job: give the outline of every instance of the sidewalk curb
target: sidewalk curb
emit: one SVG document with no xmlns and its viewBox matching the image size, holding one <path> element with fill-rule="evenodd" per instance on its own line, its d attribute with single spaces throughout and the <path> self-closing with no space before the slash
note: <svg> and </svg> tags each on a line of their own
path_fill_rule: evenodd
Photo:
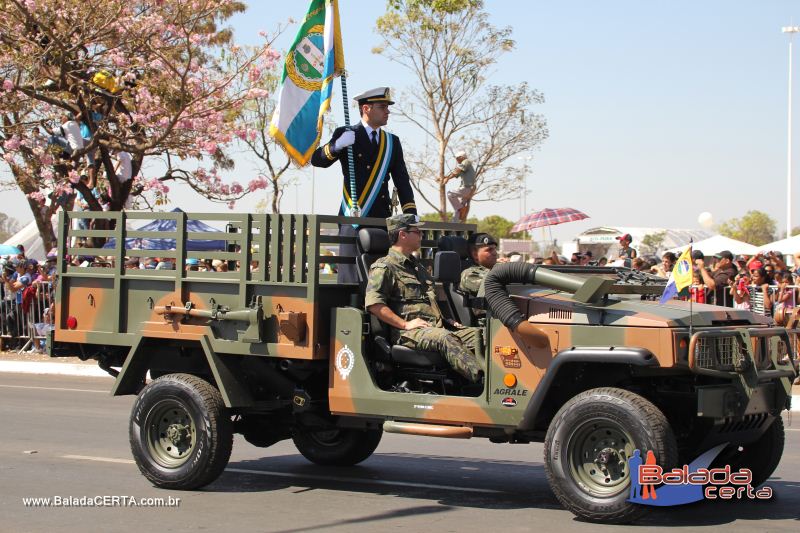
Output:
<svg viewBox="0 0 800 533">
<path fill-rule="evenodd" d="M 111 376 L 97 366 L 82 364 L 56 363 L 44 362 L 14 361 L 4 361 L 0 360 L 0 372 L 32 374 L 47 374 L 64 375 L 88 377 L 109 377 Z M 800 395 L 794 394 L 792 397 L 792 412 L 800 412 Z"/>
<path fill-rule="evenodd" d="M 4 361 L 0 360 L 0 372 L 20 373 L 29 374 L 48 374 L 78 376 L 89 377 L 110 377 L 110 375 L 95 365 L 61 363 L 18 361 Z"/>
</svg>

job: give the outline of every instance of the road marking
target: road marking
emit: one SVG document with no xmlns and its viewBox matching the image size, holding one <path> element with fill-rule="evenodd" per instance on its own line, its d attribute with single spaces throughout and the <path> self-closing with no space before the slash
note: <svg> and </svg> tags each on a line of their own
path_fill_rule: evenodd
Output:
<svg viewBox="0 0 800 533">
<path fill-rule="evenodd" d="M 505 491 L 490 489 L 474 488 L 458 486 L 384 480 L 368 479 L 338 476 L 328 476 L 309 474 L 299 474 L 284 472 L 234 468 L 226 468 L 225 472 L 240 473 L 276 477 L 325 481 L 332 481 L 350 483 L 357 483 L 369 485 L 390 486 L 395 486 L 430 489 L 492 494 L 505 494 Z M 78 455 L 65 455 L 61 458 L 91 461 L 127 464 L 133 464 L 134 460 Z"/>
<path fill-rule="evenodd" d="M 62 391 L 81 392 L 100 393 L 109 394 L 109 390 L 98 390 L 80 389 L 66 388 L 50 387 L 30 386 L 8 385 L 0 385 L 0 387 L 7 388 L 29 389 L 44 390 Z"/>
<path fill-rule="evenodd" d="M 92 461 L 101 462 L 105 462 L 127 464 L 134 464 L 135 460 L 101 457 L 90 456 L 76 455 L 65 455 L 61 458 L 71 459 Z"/>
</svg>

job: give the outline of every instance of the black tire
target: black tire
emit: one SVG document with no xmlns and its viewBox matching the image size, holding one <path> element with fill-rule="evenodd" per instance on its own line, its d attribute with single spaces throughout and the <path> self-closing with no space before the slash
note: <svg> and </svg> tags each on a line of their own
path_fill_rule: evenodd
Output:
<svg viewBox="0 0 800 533">
<path fill-rule="evenodd" d="M 311 431 L 300 428 L 293 430 L 292 438 L 297 449 L 308 460 L 316 464 L 326 466 L 351 466 L 359 463 L 370 457 L 379 444 L 382 437 L 382 430 L 337 429 L 329 430 Z"/>
<path fill-rule="evenodd" d="M 206 381 L 190 374 L 170 374 L 155 379 L 142 389 L 135 402 L 131 414 L 129 436 L 132 453 L 137 465 L 144 476 L 158 487 L 180 490 L 193 490 L 211 483 L 222 473 L 230 458 L 233 440 L 233 426 L 219 390 Z"/>
<path fill-rule="evenodd" d="M 658 464 L 665 468 L 671 468 L 676 464 L 678 455 L 676 440 L 665 415 L 648 400 L 632 392 L 616 388 L 597 388 L 578 394 L 563 405 L 550 423 L 544 445 L 545 468 L 548 481 L 555 495 L 562 505 L 581 518 L 597 523 L 628 523 L 642 516 L 651 508 L 626 501 L 630 491 L 630 479 L 627 460 L 635 449 L 640 449 L 643 457 L 649 449 L 655 453 Z"/>
<path fill-rule="evenodd" d="M 723 451 L 720 457 L 725 459 L 714 463 L 711 467 L 721 467 L 723 463 L 731 465 L 731 471 L 737 471 L 742 468 L 747 468 L 751 470 L 753 478 L 751 483 L 753 487 L 761 486 L 773 473 L 779 464 L 783 453 L 785 440 L 785 431 L 782 419 L 779 415 L 762 436 L 755 442 L 739 446 L 739 451 L 727 454 Z"/>
</svg>

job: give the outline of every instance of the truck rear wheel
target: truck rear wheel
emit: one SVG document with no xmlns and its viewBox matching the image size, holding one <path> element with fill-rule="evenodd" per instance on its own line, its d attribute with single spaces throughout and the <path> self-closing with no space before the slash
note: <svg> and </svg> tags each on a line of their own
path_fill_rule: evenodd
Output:
<svg viewBox="0 0 800 533">
<path fill-rule="evenodd" d="M 206 381 L 190 374 L 170 374 L 155 379 L 141 390 L 133 406 L 130 423 L 129 438 L 133 456 L 142 474 L 158 487 L 181 490 L 193 490 L 211 483 L 222 473 L 230 457 L 233 439 L 232 423 L 219 390 Z"/>
<path fill-rule="evenodd" d="M 314 463 L 325 466 L 350 466 L 361 462 L 370 457 L 379 444 L 382 437 L 382 430 L 337 429 L 313 431 L 297 428 L 293 431 L 292 438 L 298 450 L 305 458 Z"/>
<path fill-rule="evenodd" d="M 677 462 L 677 444 L 669 424 L 663 413 L 646 399 L 632 392 L 616 388 L 597 388 L 578 394 L 561 407 L 549 426 L 544 445 L 546 474 L 553 493 L 564 506 L 579 517 L 595 522 L 610 523 L 625 523 L 635 520 L 647 512 L 648 507 L 628 502 L 631 484 L 628 459 L 636 449 L 640 450 L 643 462 L 649 450 L 654 452 L 658 464 L 669 469 Z"/>
</svg>

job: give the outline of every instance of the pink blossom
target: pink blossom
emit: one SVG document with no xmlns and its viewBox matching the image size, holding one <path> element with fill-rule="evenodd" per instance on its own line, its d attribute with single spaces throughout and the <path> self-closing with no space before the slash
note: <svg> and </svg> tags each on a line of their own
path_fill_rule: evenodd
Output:
<svg viewBox="0 0 800 533">
<path fill-rule="evenodd" d="M 242 185 L 237 182 L 234 182 L 231 186 L 231 193 L 235 195 L 238 195 L 242 193 L 244 189 L 243 189 Z"/>
<path fill-rule="evenodd" d="M 34 191 L 36 192 L 28 193 L 27 197 L 35 201 L 41 205 L 45 205 L 46 198 L 44 194 L 40 191 Z"/>
<path fill-rule="evenodd" d="M 267 188 L 268 184 L 267 179 L 263 176 L 259 176 L 259 177 L 249 182 L 247 187 L 249 192 L 254 192 L 258 190 L 262 190 Z"/>
<path fill-rule="evenodd" d="M 3 82 L 2 86 L 3 90 L 10 92 L 14 89 L 14 85 L 12 81 L 6 78 Z"/>
<path fill-rule="evenodd" d="M 267 90 L 258 88 L 253 88 L 248 90 L 244 98 L 253 99 L 265 98 L 269 96 L 269 92 Z"/>
<path fill-rule="evenodd" d="M 13 135 L 13 136 L 4 142 L 4 148 L 9 151 L 16 151 L 20 147 L 22 143 L 20 139 L 17 135 Z"/>
<path fill-rule="evenodd" d="M 202 150 L 212 155 L 217 152 L 218 146 L 216 142 L 212 141 L 206 141 L 199 143 Z"/>
</svg>

